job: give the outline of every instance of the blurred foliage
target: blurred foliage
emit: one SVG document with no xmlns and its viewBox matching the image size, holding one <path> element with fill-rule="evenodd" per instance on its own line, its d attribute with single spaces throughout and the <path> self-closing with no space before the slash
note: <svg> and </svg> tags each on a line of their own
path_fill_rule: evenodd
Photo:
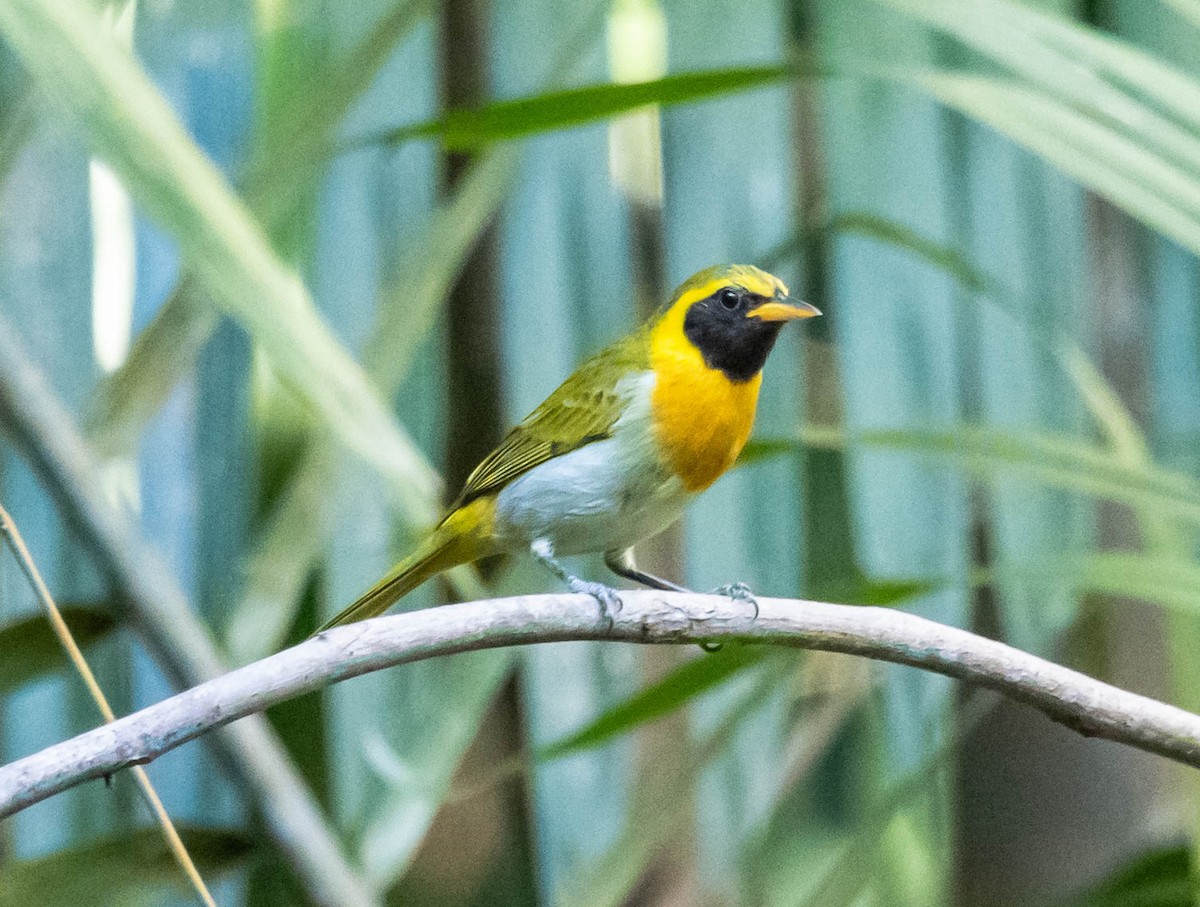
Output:
<svg viewBox="0 0 1200 907">
<path fill-rule="evenodd" d="M 19 658 L 7 658 L 0 665 L 0 692 L 10 692 L 35 679 L 65 669 L 66 656 L 59 641 L 43 614 L 39 613 L 0 626 L 0 648 L 7 652 L 20 654 Z M 108 636 L 117 628 L 117 621 L 108 610 L 86 605 L 64 604 L 61 609 L 63 618 L 72 635 L 81 648 L 85 649 Z"/>
<path fill-rule="evenodd" d="M 586 354 L 625 332 L 685 275 L 719 259 L 764 263 L 827 313 L 805 336 L 785 335 L 767 373 L 757 433 L 737 471 L 700 499 L 681 528 L 647 546 L 646 564 L 703 589 L 736 578 L 767 594 L 911 608 L 1101 672 L 1116 682 L 1199 709 L 1200 335 L 1200 6 L 1192 0 L 688 0 L 616 0 L 583 4 L 301 0 L 135 5 L 134 57 L 110 37 L 91 0 L 0 0 L 0 307 L 105 462 L 95 481 L 139 517 L 148 541 L 162 549 L 232 664 L 255 659 L 304 634 L 375 579 L 438 513 L 450 426 L 474 415 L 448 395 L 449 337 L 477 336 L 445 302 L 457 286 L 490 314 L 502 422 L 522 417 Z M 390 904 L 1191 904 L 1200 784 L 1152 761 L 1091 744 L 1074 751 L 1026 717 L 1017 742 L 942 679 L 843 658 L 729 645 L 718 654 L 565 644 L 407 666 L 289 705 L 272 716 L 351 857 Z M 173 867 L 125 794 L 92 785 L 34 808 L 0 828 L 0 903 L 172 903 Z M 73 627 L 122 710 L 165 696 L 172 666 L 152 664 L 122 614 L 91 559 L 25 462 L 1 448 L 0 495 L 22 525 Z M 305 903 L 306 896 L 235 787 L 202 747 L 187 748 L 151 768 L 221 904 Z M 0 572 L 0 748 L 11 759 L 90 726 L 94 720 L 14 570 Z M 470 570 L 403 603 L 416 608 L 484 589 Z M 451 76 L 482 86 L 478 104 L 445 108 Z M 546 580 L 520 563 L 491 588 L 520 592 Z M 1002 749 L 1008 760 L 979 789 L 973 771 Z M 100 367 L 102 338 L 118 337 L 115 371 Z"/>
<path fill-rule="evenodd" d="M 7 907 L 36 904 L 52 907 L 87 904 L 103 907 L 129 907 L 160 902 L 164 890 L 181 889 L 186 885 L 158 830 L 151 828 L 84 843 L 41 858 L 7 863 L 0 871 L 0 903 Z M 254 841 L 245 834 L 234 830 L 182 827 L 180 833 L 200 872 L 207 878 L 217 881 L 247 861 L 255 849 Z"/>
<path fill-rule="evenodd" d="M 1195 887 L 1190 848 L 1179 846 L 1152 851 L 1136 858 L 1109 878 L 1072 903 L 1081 907 L 1185 907 L 1194 903 Z"/>
<path fill-rule="evenodd" d="M 470 110 L 456 110 L 435 121 L 415 124 L 353 141 L 341 150 L 346 152 L 370 145 L 392 145 L 418 138 L 436 137 L 446 148 L 454 150 L 473 150 L 494 142 L 516 139 L 543 132 L 570 128 L 603 119 L 651 104 L 661 105 L 690 103 L 787 79 L 801 74 L 802 70 L 778 66 L 717 70 L 669 76 L 649 82 L 621 85 L 600 85 L 554 92 L 495 104 Z"/>
</svg>

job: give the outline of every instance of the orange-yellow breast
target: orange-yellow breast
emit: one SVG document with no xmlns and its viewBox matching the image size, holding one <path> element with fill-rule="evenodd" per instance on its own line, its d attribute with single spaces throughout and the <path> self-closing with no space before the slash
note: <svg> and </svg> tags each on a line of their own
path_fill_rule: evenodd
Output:
<svg viewBox="0 0 1200 907">
<path fill-rule="evenodd" d="M 700 352 L 686 337 L 683 330 L 684 307 L 678 306 L 655 325 L 651 338 L 651 366 L 656 378 L 651 400 L 654 425 L 660 452 L 669 468 L 679 476 L 688 491 L 699 492 L 708 487 L 734 463 L 751 433 L 761 381 L 761 373 L 745 382 L 733 382 L 721 371 L 707 367 Z"/>
</svg>

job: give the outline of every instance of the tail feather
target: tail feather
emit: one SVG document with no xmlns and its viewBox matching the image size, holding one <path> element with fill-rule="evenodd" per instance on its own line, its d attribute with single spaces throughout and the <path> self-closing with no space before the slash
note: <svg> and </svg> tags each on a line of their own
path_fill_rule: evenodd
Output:
<svg viewBox="0 0 1200 907">
<path fill-rule="evenodd" d="M 357 600 L 319 628 L 316 633 L 344 624 L 367 619 L 382 614 L 401 598 L 433 576 L 443 571 L 493 553 L 490 541 L 494 502 L 489 498 L 481 498 L 452 512 L 418 549 L 398 564 L 383 578 Z"/>
</svg>

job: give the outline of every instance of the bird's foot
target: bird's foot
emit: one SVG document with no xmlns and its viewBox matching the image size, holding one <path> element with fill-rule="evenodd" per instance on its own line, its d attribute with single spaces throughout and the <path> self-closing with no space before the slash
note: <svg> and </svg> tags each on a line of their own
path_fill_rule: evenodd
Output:
<svg viewBox="0 0 1200 907">
<path fill-rule="evenodd" d="M 750 605 L 753 609 L 753 620 L 757 620 L 759 616 L 759 607 L 756 599 L 748 585 L 741 581 L 717 587 L 709 593 L 721 596 Z"/>
<path fill-rule="evenodd" d="M 759 613 L 758 603 L 748 585 L 743 582 L 722 585 L 712 590 L 707 594 L 719 595 L 735 601 L 749 604 L 753 609 L 753 620 L 757 620 Z M 697 644 L 707 653 L 714 653 L 720 651 L 725 643 L 715 640 L 706 640 Z"/>
<path fill-rule="evenodd" d="M 601 583 L 583 580 L 572 575 L 568 575 L 566 581 L 569 588 L 572 592 L 590 595 L 597 600 L 601 609 L 601 614 L 608 627 L 612 627 L 615 618 L 622 608 L 621 599 L 613 588 Z"/>
</svg>

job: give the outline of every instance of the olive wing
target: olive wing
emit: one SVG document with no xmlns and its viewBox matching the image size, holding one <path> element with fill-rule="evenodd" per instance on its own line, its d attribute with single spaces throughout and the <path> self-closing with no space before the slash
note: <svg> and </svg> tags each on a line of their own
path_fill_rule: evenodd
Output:
<svg viewBox="0 0 1200 907">
<path fill-rule="evenodd" d="M 610 437 L 612 428 L 623 412 L 627 401 L 619 386 L 623 377 L 648 367 L 648 355 L 642 348 L 641 337 L 635 337 L 621 345 L 606 350 L 584 364 L 523 421 L 513 428 L 496 449 L 483 460 L 469 476 L 454 507 L 460 507 L 477 497 L 500 489 L 519 476 L 540 464 L 590 443 Z"/>
</svg>

